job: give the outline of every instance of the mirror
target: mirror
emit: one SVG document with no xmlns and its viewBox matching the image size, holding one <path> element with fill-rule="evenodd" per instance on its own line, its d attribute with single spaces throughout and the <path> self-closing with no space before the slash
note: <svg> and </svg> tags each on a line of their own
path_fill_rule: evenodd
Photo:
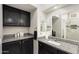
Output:
<svg viewBox="0 0 79 59">
<path fill-rule="evenodd" d="M 61 37 L 61 22 L 59 17 L 57 16 L 52 16 L 52 36 L 59 37 Z"/>
<path fill-rule="evenodd" d="M 68 13 L 68 17 L 66 27 L 66 38 L 68 39 L 75 40 L 79 40 L 79 12 L 75 11 L 70 12 Z"/>
<path fill-rule="evenodd" d="M 77 6 L 75 7 L 69 6 L 71 7 L 67 6 L 69 7 L 64 7 L 54 11 L 51 11 L 47 16 L 47 23 L 46 21 L 47 27 L 46 25 L 47 31 L 46 32 L 47 34 L 45 35 L 52 36 L 62 38 L 72 40 L 79 40 L 79 11 L 77 7 L 78 7 L 79 5 L 78 6 L 74 5 L 72 6 Z M 76 11 L 75 12 L 75 10 L 76 10 Z"/>
</svg>

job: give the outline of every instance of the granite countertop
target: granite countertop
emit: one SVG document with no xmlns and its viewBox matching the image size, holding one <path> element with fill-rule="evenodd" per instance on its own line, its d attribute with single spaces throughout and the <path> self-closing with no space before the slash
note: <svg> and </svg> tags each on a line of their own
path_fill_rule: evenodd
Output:
<svg viewBox="0 0 79 59">
<path fill-rule="evenodd" d="M 48 39 L 42 38 L 38 38 L 38 41 L 42 42 L 56 48 L 64 51 L 72 54 L 77 54 L 79 50 L 78 49 L 79 46 L 78 45 L 67 42 L 63 41 L 58 41 L 60 40 L 56 41 L 54 40 L 56 39 Z M 60 45 L 57 45 L 50 43 L 53 42 L 54 41 L 58 43 L 60 43 Z M 48 42 L 49 41 L 50 41 L 52 42 Z"/>
<path fill-rule="evenodd" d="M 57 37 L 51 36 L 49 36 L 49 39 L 53 39 L 53 40 L 65 42 L 70 43 L 75 45 L 79 45 L 79 41 L 77 40 L 66 39 Z"/>
<path fill-rule="evenodd" d="M 25 36 L 18 37 L 14 38 L 16 37 L 8 38 L 3 39 L 5 38 L 3 38 L 2 43 L 4 43 L 14 41 L 26 39 L 31 38 L 33 38 L 33 35 L 27 35 Z"/>
</svg>

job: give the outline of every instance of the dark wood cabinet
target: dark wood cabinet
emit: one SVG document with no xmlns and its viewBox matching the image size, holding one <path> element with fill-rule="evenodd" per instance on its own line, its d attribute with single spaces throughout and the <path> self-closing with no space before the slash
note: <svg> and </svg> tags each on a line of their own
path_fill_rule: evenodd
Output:
<svg viewBox="0 0 79 59">
<path fill-rule="evenodd" d="M 5 43 L 2 44 L 2 53 L 5 54 L 33 54 L 33 38 L 28 38 L 30 39 L 25 39 L 18 41 L 9 42 Z"/>
<path fill-rule="evenodd" d="M 22 11 L 20 13 L 20 19 L 18 20 L 19 26 L 23 26 L 30 27 L 30 13 Z"/>
<path fill-rule="evenodd" d="M 67 54 L 69 53 L 56 48 L 46 44 L 41 42 L 39 42 L 39 52 L 38 50 L 39 54 Z"/>
<path fill-rule="evenodd" d="M 9 7 L 4 7 L 3 5 L 3 25 L 6 26 L 15 26 L 17 24 L 17 20 L 19 20 L 19 12 L 18 14 L 17 10 L 15 10 Z"/>
<path fill-rule="evenodd" d="M 31 38 L 27 39 L 22 41 L 22 54 L 33 54 L 33 39 Z"/>
<path fill-rule="evenodd" d="M 2 53 L 5 54 L 17 54 L 21 53 L 21 44 L 20 46 L 21 41 L 16 41 L 12 42 L 4 43 L 2 45 Z"/>
<path fill-rule="evenodd" d="M 14 8 L 9 6 L 3 5 L 3 25 L 6 26 L 21 26 L 25 27 L 23 26 L 30 27 L 30 13 L 25 11 Z"/>
</svg>

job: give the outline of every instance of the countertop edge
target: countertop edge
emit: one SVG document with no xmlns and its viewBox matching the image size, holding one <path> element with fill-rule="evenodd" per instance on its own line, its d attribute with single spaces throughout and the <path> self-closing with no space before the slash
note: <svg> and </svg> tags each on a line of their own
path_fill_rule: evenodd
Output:
<svg viewBox="0 0 79 59">
<path fill-rule="evenodd" d="M 22 40 L 30 38 L 33 38 L 33 36 L 25 36 L 27 37 L 22 37 L 9 39 L 2 40 L 2 43 L 12 42 L 13 41 Z"/>
</svg>

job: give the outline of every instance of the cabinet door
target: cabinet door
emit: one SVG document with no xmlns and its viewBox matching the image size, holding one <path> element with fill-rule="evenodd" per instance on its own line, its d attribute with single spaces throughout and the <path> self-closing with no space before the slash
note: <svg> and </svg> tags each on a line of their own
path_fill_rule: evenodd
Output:
<svg viewBox="0 0 79 59">
<path fill-rule="evenodd" d="M 39 42 L 39 54 L 69 54 L 67 52 L 60 50 L 54 47 L 48 45 L 41 42 Z"/>
<path fill-rule="evenodd" d="M 26 39 L 21 42 L 23 42 L 22 45 L 22 54 L 33 54 L 33 39 L 31 37 L 30 39 Z"/>
<path fill-rule="evenodd" d="M 20 41 L 14 41 L 16 42 L 12 42 L 4 43 L 2 45 L 2 53 L 5 54 L 20 54 L 21 52 L 20 48 L 21 50 L 20 45 Z"/>
<path fill-rule="evenodd" d="M 3 5 L 3 25 L 6 26 L 23 26 L 30 27 L 30 13 L 28 12 L 23 11 L 9 6 Z"/>
<path fill-rule="evenodd" d="M 19 15 L 18 11 L 15 9 L 7 6 L 3 6 L 3 25 L 6 26 L 16 26 L 17 24 L 17 22 L 20 16 Z"/>
<path fill-rule="evenodd" d="M 48 45 L 41 42 L 39 42 L 39 54 L 57 54 L 57 49 L 55 49 Z"/>
<path fill-rule="evenodd" d="M 41 54 L 49 54 L 49 52 L 46 47 L 46 45 L 41 43 L 42 42 L 39 42 L 39 46 L 38 53 Z"/>
<path fill-rule="evenodd" d="M 30 25 L 30 13 L 21 11 L 20 13 L 20 17 L 22 17 L 17 21 L 19 22 L 19 26 L 24 26 L 29 27 Z"/>
</svg>

